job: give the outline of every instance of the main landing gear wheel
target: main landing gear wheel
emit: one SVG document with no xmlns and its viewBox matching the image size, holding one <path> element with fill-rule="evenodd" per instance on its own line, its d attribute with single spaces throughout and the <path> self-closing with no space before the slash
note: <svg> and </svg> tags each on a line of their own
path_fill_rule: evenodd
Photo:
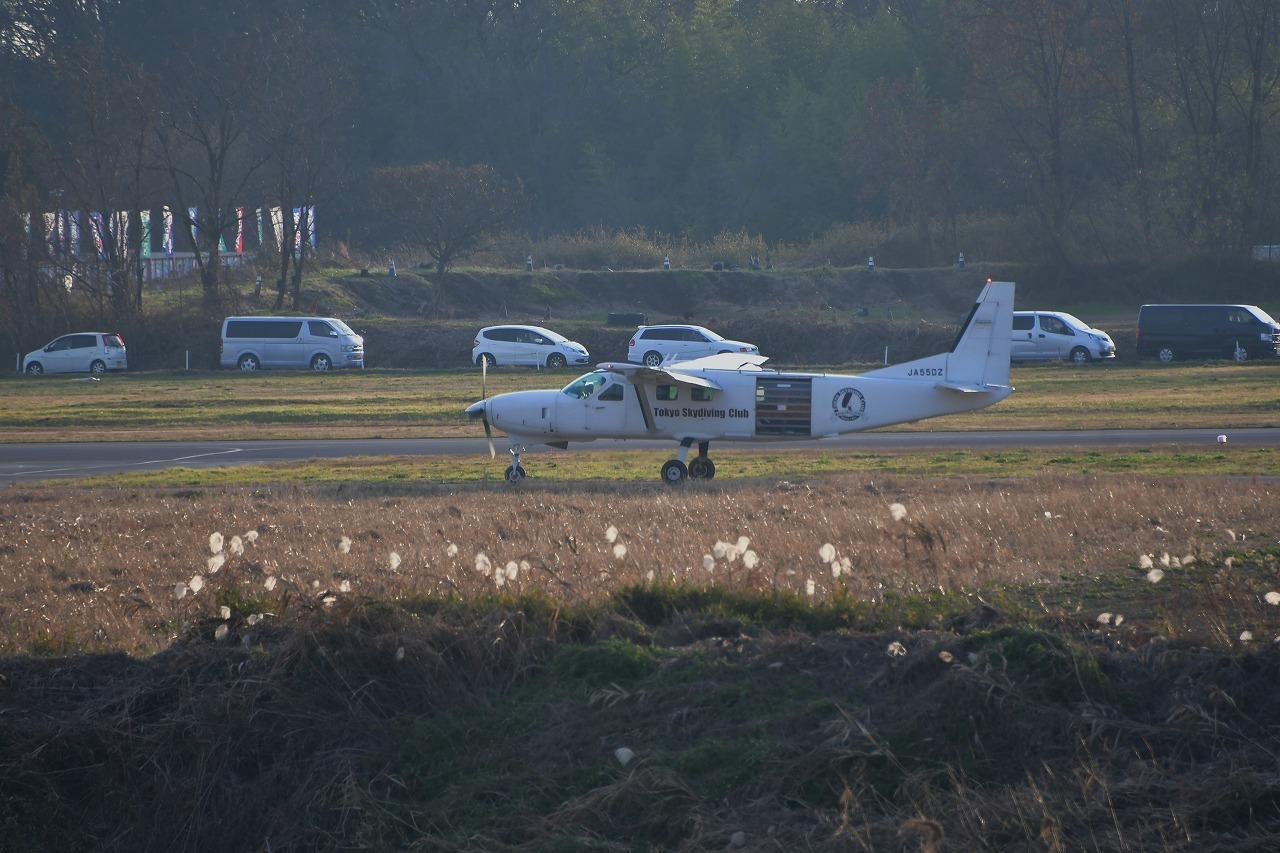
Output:
<svg viewBox="0 0 1280 853">
<path fill-rule="evenodd" d="M 696 456 L 687 464 L 688 476 L 695 479 L 712 479 L 715 475 L 715 464 L 711 459 L 705 456 Z"/>
<path fill-rule="evenodd" d="M 677 459 L 673 459 L 668 461 L 662 466 L 661 473 L 662 480 L 669 485 L 676 485 L 682 483 L 689 476 L 689 471 L 685 464 Z"/>
</svg>

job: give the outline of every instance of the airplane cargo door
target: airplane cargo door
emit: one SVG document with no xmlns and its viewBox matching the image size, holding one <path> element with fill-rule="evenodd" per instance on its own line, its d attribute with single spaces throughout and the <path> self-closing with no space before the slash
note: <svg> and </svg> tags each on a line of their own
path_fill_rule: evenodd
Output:
<svg viewBox="0 0 1280 853">
<path fill-rule="evenodd" d="M 758 377 L 756 384 L 756 435 L 761 436 L 810 436 L 812 412 L 811 383 L 810 378 L 768 377 Z"/>
</svg>

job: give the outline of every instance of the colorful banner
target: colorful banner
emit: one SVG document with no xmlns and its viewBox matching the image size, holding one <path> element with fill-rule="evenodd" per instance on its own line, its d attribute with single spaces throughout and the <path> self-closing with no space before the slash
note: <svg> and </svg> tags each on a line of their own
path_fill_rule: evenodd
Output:
<svg viewBox="0 0 1280 853">
<path fill-rule="evenodd" d="M 129 228 L 129 213 L 125 211 L 116 211 L 111 218 L 111 225 L 115 246 L 118 252 L 118 257 L 123 259 L 130 257 Z"/>
<path fill-rule="evenodd" d="M 197 221 L 198 211 L 196 207 L 190 207 L 188 210 L 188 220 L 190 224 L 190 229 L 189 234 L 192 245 L 193 252 L 198 244 L 197 243 L 198 230 Z"/>
<path fill-rule="evenodd" d="M 105 226 L 101 212 L 90 212 L 89 216 L 91 229 L 91 233 L 96 252 L 96 256 L 100 258 L 105 258 L 104 239 Z"/>
<path fill-rule="evenodd" d="M 235 251 L 242 254 L 244 250 L 244 215 L 245 211 L 243 207 L 236 208 L 237 218 L 237 231 L 235 243 Z"/>
<path fill-rule="evenodd" d="M 139 212 L 140 220 L 140 257 L 149 258 L 152 250 L 151 225 L 151 210 L 144 210 Z"/>
<path fill-rule="evenodd" d="M 283 241 L 284 237 L 283 230 L 283 210 L 279 207 L 273 207 L 270 211 L 271 220 L 276 242 L 277 248 L 283 248 Z"/>
<path fill-rule="evenodd" d="M 308 208 L 308 227 L 309 241 L 314 254 L 316 247 L 317 236 L 315 216 L 315 206 L 313 205 Z"/>
<path fill-rule="evenodd" d="M 256 209 L 257 231 L 258 247 L 263 247 L 265 243 L 264 228 L 264 212 L 262 208 Z"/>
<path fill-rule="evenodd" d="M 166 255 L 172 256 L 174 252 L 173 233 L 173 216 L 172 211 L 167 205 L 162 208 L 163 233 L 162 248 Z"/>
<path fill-rule="evenodd" d="M 58 215 L 55 213 L 44 213 L 44 220 L 46 239 L 50 256 L 56 256 L 59 248 L 58 237 Z"/>
<path fill-rule="evenodd" d="M 74 256 L 79 256 L 80 252 L 80 215 L 79 211 L 66 211 L 66 231 L 64 247 L 67 254 Z"/>
<path fill-rule="evenodd" d="M 301 256 L 303 223 L 302 220 L 302 208 L 293 208 L 294 236 L 294 252 L 295 256 Z"/>
</svg>

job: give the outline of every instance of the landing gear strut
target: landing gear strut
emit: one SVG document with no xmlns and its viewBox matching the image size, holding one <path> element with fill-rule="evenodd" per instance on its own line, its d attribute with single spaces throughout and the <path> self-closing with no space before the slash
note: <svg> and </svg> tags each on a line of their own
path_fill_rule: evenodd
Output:
<svg viewBox="0 0 1280 853">
<path fill-rule="evenodd" d="M 686 438 L 681 441 L 681 446 L 676 458 L 668 461 L 661 467 L 661 478 L 666 484 L 675 485 L 682 483 L 686 478 L 703 479 L 712 479 L 715 474 L 715 463 L 708 457 L 709 441 L 698 442 L 698 455 L 685 463 L 694 439 Z"/>
<path fill-rule="evenodd" d="M 526 477 L 526 472 L 520 464 L 520 454 L 525 448 L 521 445 L 513 445 L 510 451 L 512 458 L 512 464 L 508 466 L 504 473 L 504 477 L 506 481 L 513 484 L 518 483 Z"/>
</svg>

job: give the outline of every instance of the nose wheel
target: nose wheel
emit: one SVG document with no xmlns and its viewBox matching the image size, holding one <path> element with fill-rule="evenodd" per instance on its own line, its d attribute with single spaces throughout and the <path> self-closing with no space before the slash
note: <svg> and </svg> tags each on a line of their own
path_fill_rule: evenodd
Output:
<svg viewBox="0 0 1280 853">
<path fill-rule="evenodd" d="M 504 476 L 506 481 L 513 484 L 518 483 L 526 477 L 526 472 L 520 464 L 520 454 L 525 447 L 516 445 L 512 447 L 510 451 L 512 458 L 512 464 L 505 469 Z"/>
</svg>

